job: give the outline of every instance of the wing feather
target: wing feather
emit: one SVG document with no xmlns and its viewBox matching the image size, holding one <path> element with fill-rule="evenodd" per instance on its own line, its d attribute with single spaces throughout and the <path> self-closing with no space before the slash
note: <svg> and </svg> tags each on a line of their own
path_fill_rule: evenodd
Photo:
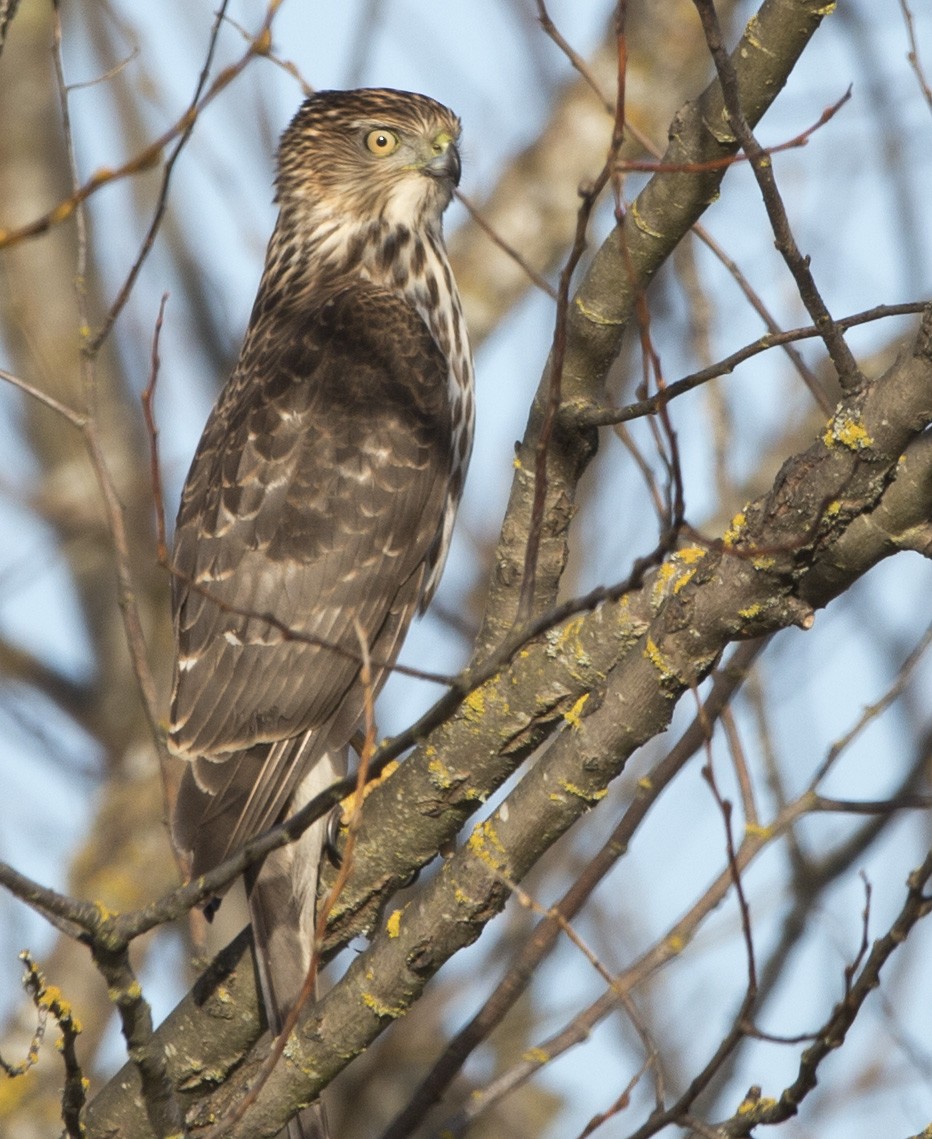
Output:
<svg viewBox="0 0 932 1139">
<path fill-rule="evenodd" d="M 442 524 L 451 469 L 452 412 L 449 403 L 446 360 L 417 312 L 399 296 L 358 282 L 311 312 L 275 307 L 248 336 L 240 362 L 210 418 L 190 472 L 176 527 L 173 592 L 178 653 L 170 732 L 173 746 L 184 758 L 197 759 L 191 776 L 209 800 L 201 820 L 232 810 L 239 842 L 272 823 L 296 784 L 323 748 L 343 746 L 362 712 L 357 621 L 376 659 L 391 662 L 418 602 Z"/>
</svg>

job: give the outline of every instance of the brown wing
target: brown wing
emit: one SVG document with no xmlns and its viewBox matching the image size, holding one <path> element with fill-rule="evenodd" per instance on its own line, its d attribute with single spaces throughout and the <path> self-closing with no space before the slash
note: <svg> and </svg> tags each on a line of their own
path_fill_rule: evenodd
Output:
<svg viewBox="0 0 932 1139">
<path fill-rule="evenodd" d="M 256 319 L 239 365 L 208 422 L 186 484 L 176 530 L 174 591 L 177 658 L 171 729 L 173 748 L 190 760 L 200 756 L 197 781 L 213 800 L 208 813 L 220 814 L 252 784 L 262 783 L 242 839 L 272 823 L 295 782 L 324 746 L 294 739 L 341 720 L 348 736 L 361 710 L 357 621 L 371 645 L 392 660 L 419 597 L 425 568 L 435 553 L 449 480 L 451 430 L 446 361 L 418 314 L 401 298 L 358 283 L 311 313 L 277 307 Z"/>
</svg>

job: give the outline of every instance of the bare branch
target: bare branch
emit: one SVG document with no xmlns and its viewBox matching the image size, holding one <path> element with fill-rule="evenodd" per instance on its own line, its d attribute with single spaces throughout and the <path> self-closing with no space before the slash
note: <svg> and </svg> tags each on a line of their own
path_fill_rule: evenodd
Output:
<svg viewBox="0 0 932 1139">
<path fill-rule="evenodd" d="M 730 128 L 751 162 L 776 240 L 776 244 L 796 282 L 800 297 L 815 325 L 819 328 L 842 385 L 847 391 L 862 386 L 864 379 L 839 327 L 830 314 L 810 272 L 808 258 L 804 258 L 798 248 L 778 189 L 769 158 L 754 136 L 743 106 L 735 67 L 725 48 L 713 0 L 694 0 L 698 11 L 721 85 Z"/>
</svg>

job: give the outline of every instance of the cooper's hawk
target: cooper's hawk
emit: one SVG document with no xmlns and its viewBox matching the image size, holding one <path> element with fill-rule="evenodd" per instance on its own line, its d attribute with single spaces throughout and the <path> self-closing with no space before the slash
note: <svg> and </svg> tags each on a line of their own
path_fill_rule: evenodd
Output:
<svg viewBox="0 0 932 1139">
<path fill-rule="evenodd" d="M 277 182 L 278 218 L 239 362 L 208 419 L 184 489 L 175 535 L 173 592 L 177 653 L 170 733 L 172 747 L 187 763 L 174 816 L 174 834 L 197 876 L 312 798 L 344 768 L 346 747 L 364 712 L 358 629 L 363 630 L 379 689 L 415 612 L 428 604 L 441 574 L 471 447 L 473 420 L 473 369 L 462 312 L 444 248 L 441 219 L 459 177 L 459 121 L 449 109 L 422 95 L 385 89 L 320 92 L 307 99 L 280 140 Z M 302 985 L 310 962 L 322 828 L 318 824 L 246 877 L 257 961 L 269 1025 L 278 1034 Z M 288 1126 L 290 1139 L 319 1134 L 312 1109 Z"/>
</svg>

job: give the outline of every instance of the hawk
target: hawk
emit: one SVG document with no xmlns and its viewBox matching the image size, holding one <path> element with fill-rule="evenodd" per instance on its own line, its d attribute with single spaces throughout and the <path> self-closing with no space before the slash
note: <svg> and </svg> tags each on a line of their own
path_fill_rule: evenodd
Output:
<svg viewBox="0 0 932 1139">
<path fill-rule="evenodd" d="M 305 101 L 281 138 L 276 184 L 279 213 L 239 361 L 208 419 L 183 491 L 174 539 L 173 582 L 176 658 L 170 725 L 170 746 L 186 763 L 173 820 L 174 838 L 196 877 L 302 806 L 345 770 L 346 749 L 364 714 L 360 630 L 371 658 L 374 689 L 382 685 L 414 615 L 429 603 L 442 571 L 471 448 L 473 428 L 473 370 L 463 313 L 443 243 L 442 216 L 460 176 L 459 120 L 448 108 L 420 94 L 386 89 L 316 92 Z M 317 879 L 324 827 L 316 823 L 299 841 L 270 855 L 246 880 L 261 989 L 270 1029 L 278 1034 L 301 988 L 311 960 Z M 324 1133 L 313 1107 L 289 1124 L 289 1139 Z"/>
</svg>

